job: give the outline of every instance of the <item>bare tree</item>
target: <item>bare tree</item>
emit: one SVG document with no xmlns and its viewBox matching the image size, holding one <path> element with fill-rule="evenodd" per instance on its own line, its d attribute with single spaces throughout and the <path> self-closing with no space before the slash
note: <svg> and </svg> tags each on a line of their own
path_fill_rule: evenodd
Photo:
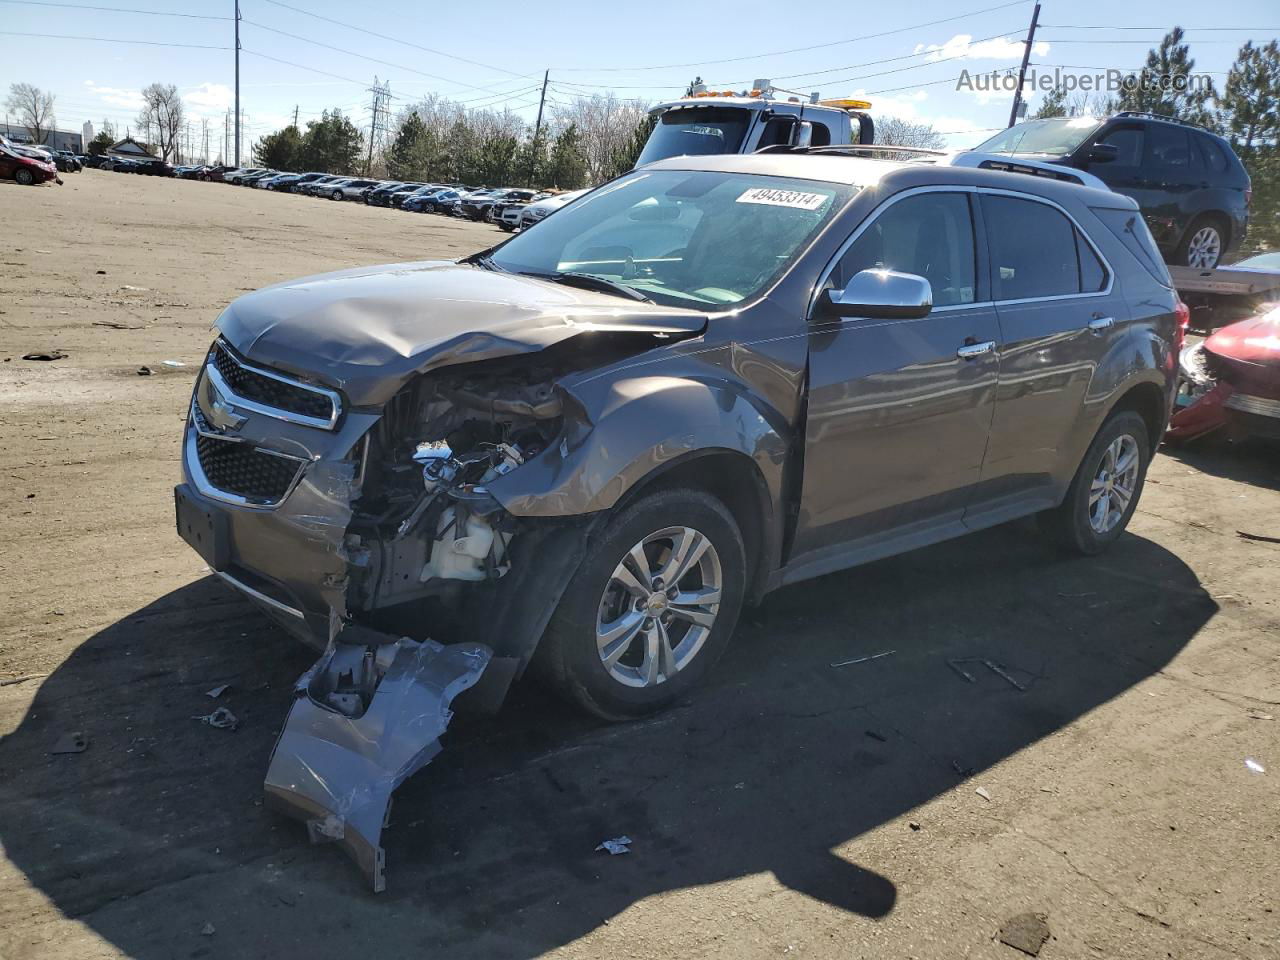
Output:
<svg viewBox="0 0 1280 960">
<path fill-rule="evenodd" d="M 17 115 L 19 121 L 28 131 L 34 143 L 42 144 L 55 125 L 54 107 L 55 101 L 54 95 L 28 83 L 12 83 L 6 103 L 8 110 Z"/>
<path fill-rule="evenodd" d="M 946 147 L 946 139 L 931 124 L 911 122 L 902 118 L 890 116 L 876 119 L 875 128 L 876 143 L 917 148 L 940 149 Z"/>
<path fill-rule="evenodd" d="M 550 131 L 553 136 L 569 126 L 576 127 L 587 168 L 587 181 L 597 183 L 606 180 L 613 174 L 617 156 L 625 151 L 640 122 L 647 114 L 647 104 L 636 101 L 623 101 L 610 94 L 581 97 L 555 111 Z"/>
<path fill-rule="evenodd" d="M 177 151 L 180 132 L 184 125 L 184 107 L 175 85 L 171 84 L 152 83 L 141 91 L 144 105 L 136 120 L 143 133 L 144 139 L 159 151 L 162 159 L 167 161 Z"/>
</svg>

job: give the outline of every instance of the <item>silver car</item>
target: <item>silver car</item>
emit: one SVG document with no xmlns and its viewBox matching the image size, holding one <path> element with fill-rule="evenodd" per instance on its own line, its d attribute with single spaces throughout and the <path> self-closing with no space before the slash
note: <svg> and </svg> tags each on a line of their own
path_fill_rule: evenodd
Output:
<svg viewBox="0 0 1280 960">
<path fill-rule="evenodd" d="M 331 199 L 336 201 L 349 200 L 361 200 L 365 190 L 378 184 L 379 181 L 371 179 L 348 179 L 334 184 L 328 184 L 320 191 L 320 195 L 327 195 Z"/>
<path fill-rule="evenodd" d="M 588 188 L 559 194 L 511 211 L 518 217 L 516 226 L 521 229 L 531 226 L 589 192 Z"/>
</svg>

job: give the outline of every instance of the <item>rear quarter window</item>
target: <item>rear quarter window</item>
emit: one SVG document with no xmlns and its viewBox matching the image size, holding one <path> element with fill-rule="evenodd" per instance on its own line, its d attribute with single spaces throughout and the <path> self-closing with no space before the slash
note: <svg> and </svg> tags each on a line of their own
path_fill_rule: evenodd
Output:
<svg viewBox="0 0 1280 960">
<path fill-rule="evenodd" d="M 1146 224 L 1139 212 L 1134 210 L 1107 208 L 1090 208 L 1095 215 L 1157 282 L 1172 289 L 1173 284 L 1166 265 Z"/>
</svg>

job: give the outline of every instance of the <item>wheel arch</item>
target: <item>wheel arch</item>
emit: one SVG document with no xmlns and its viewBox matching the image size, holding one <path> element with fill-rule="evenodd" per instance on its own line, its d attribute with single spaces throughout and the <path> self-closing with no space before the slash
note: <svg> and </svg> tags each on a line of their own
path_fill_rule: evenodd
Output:
<svg viewBox="0 0 1280 960">
<path fill-rule="evenodd" d="M 1162 386 L 1150 380 L 1143 380 L 1131 385 L 1119 395 L 1103 419 L 1103 424 L 1118 412 L 1128 410 L 1138 413 L 1143 419 L 1147 427 L 1150 449 L 1149 453 L 1153 454 L 1158 447 L 1166 427 L 1169 413 L 1167 403 L 1166 393 Z"/>
</svg>

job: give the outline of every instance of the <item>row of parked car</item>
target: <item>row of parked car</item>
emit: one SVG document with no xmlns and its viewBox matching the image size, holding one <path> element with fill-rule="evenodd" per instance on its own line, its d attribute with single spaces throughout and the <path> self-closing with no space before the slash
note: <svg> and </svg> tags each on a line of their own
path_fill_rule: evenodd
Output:
<svg viewBox="0 0 1280 960">
<path fill-rule="evenodd" d="M 337 201 L 355 201 L 412 212 L 433 213 L 492 223 L 505 231 L 514 232 L 542 219 L 584 194 L 585 190 L 564 192 L 540 191 L 527 188 L 479 188 L 467 185 L 382 180 L 320 173 L 293 173 L 261 168 L 203 168 L 193 177 L 278 192 L 288 192 Z"/>
</svg>

